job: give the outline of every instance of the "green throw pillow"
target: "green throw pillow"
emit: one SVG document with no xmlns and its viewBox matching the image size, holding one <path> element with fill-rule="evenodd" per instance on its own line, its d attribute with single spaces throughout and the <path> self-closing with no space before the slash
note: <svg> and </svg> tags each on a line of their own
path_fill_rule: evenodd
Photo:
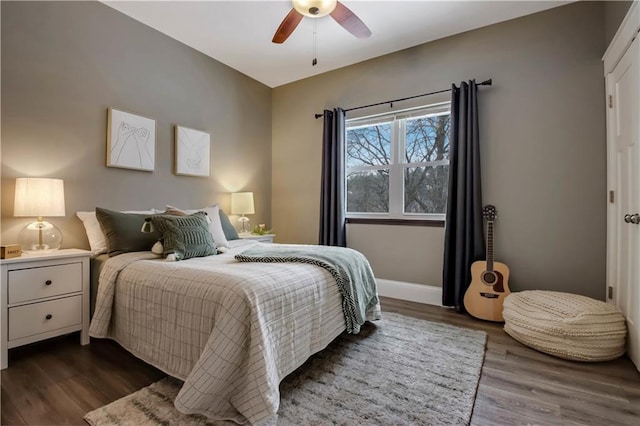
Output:
<svg viewBox="0 0 640 426">
<path fill-rule="evenodd" d="M 146 251 L 150 251 L 155 242 L 159 240 L 159 234 L 155 232 L 147 233 L 142 233 L 141 228 L 149 214 L 133 214 L 114 211 L 97 207 L 96 210 L 96 217 L 106 237 L 107 249 L 109 256 L 112 257 L 127 252 Z"/>
<path fill-rule="evenodd" d="M 216 254 L 217 250 L 210 231 L 205 212 L 198 212 L 187 216 L 161 215 L 154 215 L 149 218 L 155 230 L 161 235 L 164 251 L 164 256 L 173 255 L 174 260 L 183 260 L 195 257 L 202 257 Z"/>
<path fill-rule="evenodd" d="M 228 241 L 235 240 L 239 239 L 239 235 L 227 216 L 221 208 L 219 211 L 219 215 L 221 222 L 222 228 L 226 238 Z"/>
</svg>

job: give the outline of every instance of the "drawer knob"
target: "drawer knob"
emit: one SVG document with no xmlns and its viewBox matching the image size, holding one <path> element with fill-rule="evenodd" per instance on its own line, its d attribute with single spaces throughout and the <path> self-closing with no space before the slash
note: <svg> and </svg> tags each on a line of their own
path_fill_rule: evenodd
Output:
<svg viewBox="0 0 640 426">
<path fill-rule="evenodd" d="M 47 314 L 45 318 L 48 320 L 52 319 L 52 315 L 51 314 Z"/>
<path fill-rule="evenodd" d="M 49 286 L 50 284 L 51 286 L 52 282 L 51 280 L 47 280 L 45 283 L 45 285 Z"/>
</svg>

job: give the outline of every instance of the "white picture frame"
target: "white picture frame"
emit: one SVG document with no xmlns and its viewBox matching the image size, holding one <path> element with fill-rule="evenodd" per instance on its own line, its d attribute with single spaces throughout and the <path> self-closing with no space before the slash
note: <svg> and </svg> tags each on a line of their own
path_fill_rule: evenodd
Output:
<svg viewBox="0 0 640 426">
<path fill-rule="evenodd" d="M 175 174 L 180 175 L 191 176 L 210 177 L 210 163 L 211 145 L 210 134 L 203 131 L 186 127 L 185 126 L 175 125 Z"/>
<path fill-rule="evenodd" d="M 107 141 L 107 151 L 106 166 L 111 167 L 145 171 L 153 171 L 155 167 L 156 129 L 156 124 L 155 120 L 120 110 L 113 108 L 108 108 Z"/>
</svg>

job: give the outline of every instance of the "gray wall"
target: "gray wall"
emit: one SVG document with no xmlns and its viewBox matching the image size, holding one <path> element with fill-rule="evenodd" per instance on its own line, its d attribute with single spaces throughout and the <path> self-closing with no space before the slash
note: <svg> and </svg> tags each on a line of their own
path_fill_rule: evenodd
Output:
<svg viewBox="0 0 640 426">
<path fill-rule="evenodd" d="M 313 120 L 313 114 L 335 106 L 349 107 L 445 88 L 460 80 L 494 78 L 494 87 L 480 89 L 484 201 L 497 205 L 500 216 L 496 225 L 496 256 L 512 268 L 511 289 L 556 289 L 603 298 L 605 259 L 605 135 L 601 54 L 626 10 L 625 5 L 581 2 L 430 43 L 274 89 L 269 88 L 99 3 L 2 2 L 2 244 L 12 243 L 27 219 L 12 217 L 15 176 L 59 177 L 65 179 L 67 217 L 50 219 L 64 230 L 66 247 L 88 247 L 83 229 L 73 212 L 101 206 L 119 209 L 161 208 L 166 202 L 190 208 L 217 202 L 229 209 L 229 192 L 252 189 L 256 195 L 255 223 L 272 223 L 280 242 L 317 243 L 322 120 Z M 352 225 L 348 229 L 349 244 L 370 256 L 377 277 L 441 286 L 442 228 Z M 156 167 L 153 174 L 105 167 L 106 110 L 110 105 L 157 119 Z M 212 176 L 208 179 L 173 175 L 173 125 L 177 123 L 212 132 Z"/>
<path fill-rule="evenodd" d="M 65 247 L 89 247 L 83 228 L 73 212 L 101 206 L 116 209 L 162 208 L 167 202 L 185 208 L 197 208 L 217 202 L 229 212 L 230 192 L 247 189 L 255 192 L 256 210 L 251 223 L 271 223 L 271 89 L 204 55 L 98 2 L 2 2 L 2 99 L 2 244 L 15 243 L 18 230 L 31 220 L 12 217 L 15 177 L 30 176 L 63 178 L 65 182 L 66 218 L 50 218 L 63 230 Z M 155 119 L 157 127 L 155 171 L 151 173 L 105 167 L 107 107 L 119 108 Z M 177 176 L 173 174 L 173 127 L 174 123 L 211 132 L 211 178 Z"/>
<path fill-rule="evenodd" d="M 634 1 L 620 0 L 606 0 L 604 3 L 604 18 L 605 40 L 605 45 L 608 46 L 615 34 L 631 5 Z"/>
<path fill-rule="evenodd" d="M 479 96 L 484 202 L 497 205 L 499 215 L 496 228 L 496 259 L 508 264 L 512 270 L 511 290 L 546 289 L 575 292 L 602 299 L 605 287 L 606 178 L 604 89 L 601 58 L 605 47 L 603 4 L 599 2 L 580 2 L 419 46 L 277 88 L 273 92 L 272 215 L 279 242 L 317 243 L 320 177 L 322 123 L 312 115 L 333 106 L 351 107 L 450 87 L 451 83 L 474 78 L 479 81 L 493 77 L 494 86 L 480 89 Z M 393 226 L 350 225 L 347 243 L 370 257 L 376 277 L 441 286 L 443 229 Z"/>
</svg>

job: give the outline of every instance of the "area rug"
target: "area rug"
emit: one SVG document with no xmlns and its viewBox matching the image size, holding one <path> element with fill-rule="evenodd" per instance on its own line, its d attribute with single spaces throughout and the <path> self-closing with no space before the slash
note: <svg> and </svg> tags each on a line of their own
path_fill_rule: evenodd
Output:
<svg viewBox="0 0 640 426">
<path fill-rule="evenodd" d="M 302 366 L 283 380 L 280 386 L 281 402 L 277 420 L 277 425 L 318 425 L 333 424 L 356 425 L 401 425 L 416 424 L 439 425 L 466 425 L 470 421 L 483 362 L 487 337 L 484 332 L 421 320 L 385 312 L 382 320 L 365 324 L 358 335 L 343 334 L 321 352 L 313 356 Z M 182 425 L 229 424 L 226 422 L 208 422 L 205 417 L 181 414 L 174 408 L 173 402 L 182 384 L 179 380 L 167 377 L 128 396 L 88 413 L 84 419 L 91 425 Z"/>
</svg>

